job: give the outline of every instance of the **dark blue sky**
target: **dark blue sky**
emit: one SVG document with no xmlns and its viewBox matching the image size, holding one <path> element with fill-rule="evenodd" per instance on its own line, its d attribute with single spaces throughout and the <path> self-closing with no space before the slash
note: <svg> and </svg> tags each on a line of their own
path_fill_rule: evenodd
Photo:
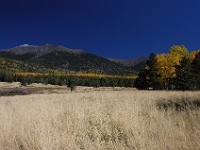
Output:
<svg viewBox="0 0 200 150">
<path fill-rule="evenodd" d="M 184 44 L 190 52 L 200 48 L 200 0 L 0 0 L 0 49 L 4 49 L 13 47 L 24 44 L 37 45 L 43 45 L 47 43 L 51 44 L 60 45 L 70 48 L 77 48 L 108 58 L 130 59 L 142 56 L 148 57 L 151 52 L 159 54 L 162 53 L 168 53 L 171 46 Z"/>
</svg>

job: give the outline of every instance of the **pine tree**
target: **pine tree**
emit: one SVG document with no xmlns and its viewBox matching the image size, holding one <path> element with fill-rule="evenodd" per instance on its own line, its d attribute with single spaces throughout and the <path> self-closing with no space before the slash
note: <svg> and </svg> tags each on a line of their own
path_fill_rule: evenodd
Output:
<svg viewBox="0 0 200 150">
<path fill-rule="evenodd" d="M 180 60 L 180 65 L 177 65 L 175 66 L 176 76 L 174 80 L 175 82 L 176 89 L 186 91 L 184 90 L 188 90 L 192 88 L 191 86 L 192 84 L 191 85 L 192 77 L 192 70 L 190 62 L 190 59 L 186 57 L 183 57 L 181 61 Z"/>
<path fill-rule="evenodd" d="M 105 87 L 106 85 L 106 78 L 100 78 L 100 85 L 101 87 Z"/>
<path fill-rule="evenodd" d="M 113 87 L 113 88 L 117 86 L 117 79 L 115 77 L 113 78 L 108 79 L 110 80 L 110 86 Z"/>
<path fill-rule="evenodd" d="M 127 86 L 128 87 L 134 87 L 134 83 L 135 79 L 130 79 L 132 78 L 128 79 Z"/>
<path fill-rule="evenodd" d="M 122 87 L 124 86 L 123 82 L 123 78 L 119 78 L 117 84 L 117 86 Z"/>
<path fill-rule="evenodd" d="M 100 78 L 96 77 L 94 77 L 93 80 L 93 87 L 98 88 L 99 88 L 101 84 L 100 83 Z"/>
<path fill-rule="evenodd" d="M 200 52 L 198 52 L 195 57 L 192 63 L 191 63 L 193 75 L 194 77 L 193 83 L 194 89 L 200 89 Z"/>
<path fill-rule="evenodd" d="M 153 53 L 151 53 L 148 60 L 147 59 L 146 66 L 147 80 L 149 85 L 148 86 L 148 87 L 152 87 L 153 89 L 154 90 L 155 90 L 157 75 L 157 70 L 156 66 L 157 60 L 156 55 Z"/>
<path fill-rule="evenodd" d="M 5 70 L 1 69 L 0 70 L 0 82 L 13 82 L 13 73 L 10 71 Z"/>
<path fill-rule="evenodd" d="M 31 84 L 34 83 L 34 76 L 30 75 L 29 75 L 25 78 L 27 78 L 27 84 Z"/>
<path fill-rule="evenodd" d="M 71 91 L 75 90 L 76 83 L 74 78 L 72 77 L 71 76 L 68 80 L 68 82 L 67 86 L 69 87 Z"/>
<path fill-rule="evenodd" d="M 137 78 L 135 80 L 134 84 L 136 88 L 140 90 L 144 90 L 147 89 L 148 85 L 147 79 L 146 76 L 147 76 L 146 73 L 146 69 L 144 69 L 140 71 Z"/>
</svg>

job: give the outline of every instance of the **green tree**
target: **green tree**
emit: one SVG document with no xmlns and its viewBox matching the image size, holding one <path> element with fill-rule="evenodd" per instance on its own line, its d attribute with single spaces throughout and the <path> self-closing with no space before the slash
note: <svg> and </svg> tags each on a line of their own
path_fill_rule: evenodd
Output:
<svg viewBox="0 0 200 150">
<path fill-rule="evenodd" d="M 122 76 L 121 78 L 118 78 L 118 81 L 117 86 L 122 87 L 124 86 L 123 80 Z"/>
<path fill-rule="evenodd" d="M 131 79 L 125 79 L 129 81 L 126 82 L 126 87 L 134 87 L 134 83 L 135 79 L 133 79 L 129 78 Z"/>
<path fill-rule="evenodd" d="M 71 91 L 75 90 L 76 85 L 75 78 L 74 77 L 70 77 L 68 80 L 67 86 L 69 87 Z"/>
<path fill-rule="evenodd" d="M 123 81 L 124 88 L 125 86 L 126 88 L 130 86 L 128 85 L 129 79 L 128 78 L 124 78 Z"/>
<path fill-rule="evenodd" d="M 84 77 L 79 77 L 78 82 L 78 84 L 76 85 L 83 86 L 85 85 L 85 81 Z"/>
<path fill-rule="evenodd" d="M 157 64 L 156 66 L 157 62 L 157 59 L 155 54 L 153 53 L 151 53 L 148 60 L 147 59 L 146 66 L 146 73 L 147 77 L 148 87 L 152 87 L 153 89 L 154 90 L 155 90 L 156 82 L 158 76 L 157 74 L 158 70 L 157 69 Z"/>
<path fill-rule="evenodd" d="M 26 86 L 27 84 L 26 76 L 24 76 L 20 75 L 19 77 L 18 75 L 18 81 L 22 84 L 20 85 Z"/>
<path fill-rule="evenodd" d="M 105 87 L 106 85 L 106 78 L 100 78 L 100 85 L 101 87 Z"/>
<path fill-rule="evenodd" d="M 114 78 L 109 78 L 110 82 L 110 85 L 109 86 L 113 87 L 113 88 L 117 86 L 117 79 L 113 77 Z"/>
<path fill-rule="evenodd" d="M 186 57 L 183 57 L 181 61 L 180 60 L 180 65 L 177 65 L 175 66 L 176 76 L 174 80 L 175 82 L 176 89 L 186 91 L 184 90 L 188 90 L 191 89 L 192 81 L 191 83 L 192 79 L 192 70 L 190 62 L 190 59 Z"/>
<path fill-rule="evenodd" d="M 96 88 L 100 87 L 101 83 L 100 85 L 100 78 L 99 77 L 95 77 L 94 80 L 94 85 L 92 85 Z"/>
<path fill-rule="evenodd" d="M 164 89 L 169 90 L 167 89 L 171 86 L 169 85 L 174 83 L 172 83 L 173 80 L 176 76 L 175 66 L 178 65 L 180 65 L 180 60 L 184 57 L 189 57 L 189 53 L 187 49 L 184 45 L 180 45 L 182 46 L 173 46 L 170 48 L 170 52 L 167 54 L 161 54 L 156 56 L 157 58 L 157 67 L 158 71 L 157 74 L 159 75 L 158 80 L 160 84 L 163 84 Z"/>
<path fill-rule="evenodd" d="M 27 80 L 27 84 L 31 84 L 34 83 L 34 76 L 30 75 L 29 74 L 26 78 Z"/>
<path fill-rule="evenodd" d="M 10 71 L 5 70 L 1 69 L 0 70 L 0 81 L 3 82 L 13 82 L 13 73 Z"/>
<path fill-rule="evenodd" d="M 193 85 L 195 89 L 200 89 L 200 52 L 198 52 L 195 56 L 195 57 L 192 63 L 191 64 L 194 78 L 193 82 L 194 84 Z"/>
<path fill-rule="evenodd" d="M 137 89 L 142 90 L 146 90 L 148 88 L 148 84 L 147 80 L 146 76 L 147 78 L 146 69 L 144 69 L 140 71 L 137 78 L 135 80 L 134 84 Z"/>
</svg>

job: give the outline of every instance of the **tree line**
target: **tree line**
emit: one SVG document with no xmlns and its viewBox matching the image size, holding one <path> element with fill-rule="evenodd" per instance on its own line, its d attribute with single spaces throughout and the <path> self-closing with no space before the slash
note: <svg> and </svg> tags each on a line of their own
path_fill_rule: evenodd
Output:
<svg viewBox="0 0 200 150">
<path fill-rule="evenodd" d="M 72 91 L 75 87 L 76 86 L 85 86 L 98 88 L 99 87 L 134 87 L 134 78 L 130 78 L 121 76 L 111 77 L 113 76 L 105 77 L 107 76 L 102 77 L 96 76 L 87 76 L 65 75 L 58 75 L 51 73 L 53 74 L 45 75 L 19 75 L 14 73 L 10 71 L 4 70 L 0 70 L 0 82 L 19 82 L 22 84 L 20 85 L 25 85 L 35 83 L 50 84 L 54 85 L 58 85 L 62 86 L 65 85 L 71 89 Z"/>
<path fill-rule="evenodd" d="M 199 90 L 200 88 L 200 50 L 189 53 L 187 49 L 184 45 L 180 45 L 182 46 L 173 46 L 170 48 L 170 52 L 167 54 L 159 54 L 157 55 L 153 53 L 150 54 L 149 58 L 146 63 L 146 67 L 141 70 L 138 75 L 138 76 L 135 81 L 135 86 L 136 88 L 146 90 L 146 89 L 161 90 L 163 89 L 168 90 Z"/>
<path fill-rule="evenodd" d="M 151 53 L 148 60 L 147 59 L 145 68 L 141 69 L 136 79 L 123 76 L 90 76 L 68 75 L 56 75 L 55 73 L 51 73 L 47 75 L 21 75 L 5 69 L 0 69 L 0 82 L 21 82 L 22 85 L 25 85 L 33 83 L 37 83 L 59 85 L 65 85 L 69 87 L 73 90 L 75 86 L 82 86 L 97 87 L 95 88 L 102 87 L 135 87 L 140 90 L 146 90 L 150 89 L 155 90 L 200 90 L 200 50 L 189 53 L 187 48 L 183 45 L 179 46 L 171 46 L 169 53 L 165 54 L 157 54 Z"/>
</svg>

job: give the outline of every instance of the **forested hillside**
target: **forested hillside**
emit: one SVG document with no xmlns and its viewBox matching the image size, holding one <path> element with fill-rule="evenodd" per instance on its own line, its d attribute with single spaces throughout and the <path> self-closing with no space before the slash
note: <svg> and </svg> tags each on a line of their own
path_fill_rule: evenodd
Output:
<svg viewBox="0 0 200 150">
<path fill-rule="evenodd" d="M 71 72 L 75 73 L 79 72 L 86 73 L 99 73 L 117 75 L 132 75 L 137 74 L 138 69 L 134 69 L 134 66 L 126 66 L 122 64 L 115 62 L 111 61 L 108 59 L 87 52 L 80 49 L 71 49 L 64 47 L 60 45 L 55 45 L 45 44 L 47 45 L 39 46 L 18 46 L 10 49 L 2 50 L 0 52 L 0 57 L 2 58 L 6 58 L 18 60 L 23 61 L 26 63 L 30 63 L 34 64 L 38 66 L 43 66 L 46 68 L 64 72 Z M 137 63 L 143 62 L 145 62 L 142 60 Z"/>
<path fill-rule="evenodd" d="M 40 65 L 38 65 L 31 63 L 17 60 L 4 58 L 0 58 L 0 68 L 1 70 L 5 70 L 13 72 L 28 72 L 43 73 L 49 73 L 49 72 L 51 69 L 45 67 Z"/>
<path fill-rule="evenodd" d="M 0 58 L 0 82 L 19 82 L 23 85 L 34 83 L 50 84 L 57 85 L 64 85 L 68 87 L 72 90 L 77 86 L 82 86 L 103 87 L 118 87 L 116 86 L 125 87 L 133 87 L 134 85 L 134 81 L 136 76 L 125 76 L 113 75 L 101 74 L 96 72 L 90 73 L 75 73 L 63 72 L 51 69 L 46 68 L 42 66 L 17 60 L 10 59 Z"/>
</svg>

